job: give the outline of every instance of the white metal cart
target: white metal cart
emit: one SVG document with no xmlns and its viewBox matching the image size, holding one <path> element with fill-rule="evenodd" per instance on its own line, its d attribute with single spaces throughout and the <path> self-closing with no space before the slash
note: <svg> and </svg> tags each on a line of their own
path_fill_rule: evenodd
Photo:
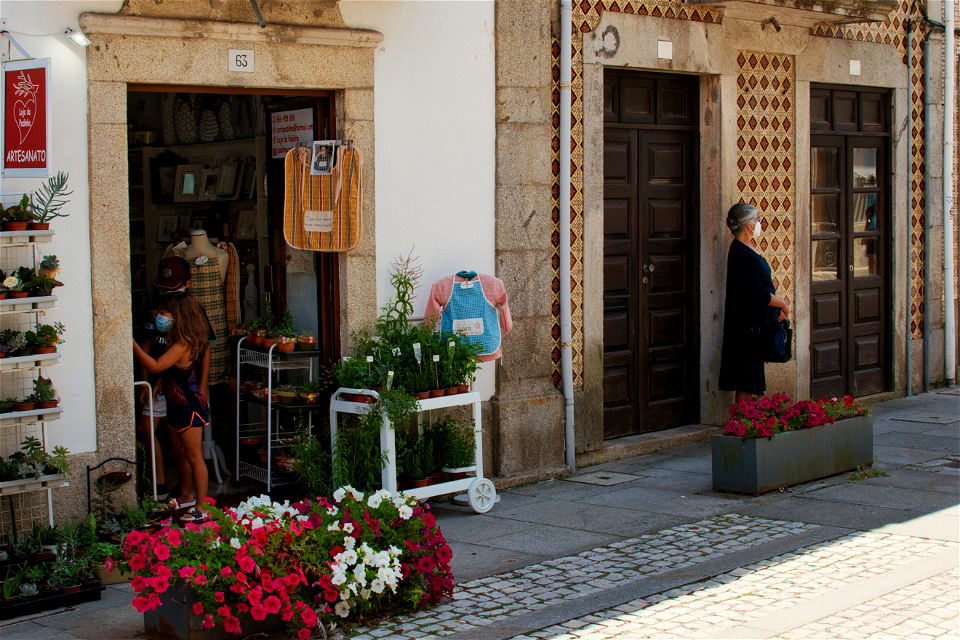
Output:
<svg viewBox="0 0 960 640">
<path fill-rule="evenodd" d="M 440 483 L 421 488 L 404 490 L 406 494 L 422 499 L 463 491 L 467 491 L 470 506 L 478 513 L 487 513 L 498 500 L 493 482 L 483 476 L 482 460 L 481 395 L 476 391 L 467 393 L 428 399 L 418 401 L 418 408 L 420 412 L 466 405 L 472 405 L 475 441 L 475 470 L 472 477 Z M 382 472 L 382 486 L 386 490 L 397 494 L 397 468 L 395 438 L 395 432 L 385 412 L 380 429 L 380 449 L 386 456 L 386 462 Z M 371 408 L 370 404 L 341 400 L 342 394 L 367 395 L 378 399 L 379 393 L 371 390 L 340 388 L 333 395 L 330 402 L 330 426 L 332 447 L 337 441 L 337 413 L 364 414 Z"/>
<path fill-rule="evenodd" d="M 277 446 L 280 434 L 275 421 L 280 412 L 307 412 L 310 427 L 312 427 L 312 413 L 322 408 L 319 404 L 282 405 L 271 401 L 274 385 L 274 374 L 281 371 L 306 370 L 310 381 L 314 381 L 318 365 L 317 359 L 321 353 L 317 350 L 285 352 L 279 351 L 276 344 L 268 348 L 244 345 L 247 337 L 242 337 L 238 343 L 237 374 L 239 378 L 242 365 L 250 365 L 265 370 L 267 375 L 266 400 L 261 400 L 243 393 L 239 386 L 237 392 L 237 447 L 236 464 L 237 478 L 245 476 L 266 484 L 268 493 L 274 485 L 289 484 L 293 479 L 289 477 L 274 477 L 273 460 L 273 448 Z M 265 437 L 266 461 L 263 466 L 240 459 L 240 439 L 253 437 Z M 240 424 L 240 405 L 241 401 L 266 407 L 266 422 Z"/>
</svg>

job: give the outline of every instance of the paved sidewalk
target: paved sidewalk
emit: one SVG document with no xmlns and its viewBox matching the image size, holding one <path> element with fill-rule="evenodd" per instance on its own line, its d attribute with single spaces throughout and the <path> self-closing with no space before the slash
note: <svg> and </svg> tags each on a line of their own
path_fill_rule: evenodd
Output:
<svg viewBox="0 0 960 640">
<path fill-rule="evenodd" d="M 960 391 L 952 390 L 883 403 L 874 408 L 876 466 L 889 475 L 855 480 L 845 474 L 755 498 L 712 492 L 709 444 L 699 443 L 584 469 L 572 478 L 504 490 L 501 503 L 485 516 L 447 502 L 434 505 L 436 516 L 454 551 L 453 567 L 459 583 L 453 600 L 428 611 L 351 631 L 354 638 L 451 638 L 495 640 L 501 638 L 830 638 L 960 638 L 960 544 Z M 3 640 L 142 638 L 142 618 L 129 605 L 129 587 L 109 588 L 104 601 L 0 627 Z"/>
</svg>

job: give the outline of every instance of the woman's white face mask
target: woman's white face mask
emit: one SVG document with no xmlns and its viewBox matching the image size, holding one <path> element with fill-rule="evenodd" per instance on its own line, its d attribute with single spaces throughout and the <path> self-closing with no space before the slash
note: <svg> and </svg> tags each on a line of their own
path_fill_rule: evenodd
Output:
<svg viewBox="0 0 960 640">
<path fill-rule="evenodd" d="M 753 225 L 752 236 L 753 238 L 757 238 L 761 236 L 763 232 L 760 220 L 756 218 Z"/>
</svg>

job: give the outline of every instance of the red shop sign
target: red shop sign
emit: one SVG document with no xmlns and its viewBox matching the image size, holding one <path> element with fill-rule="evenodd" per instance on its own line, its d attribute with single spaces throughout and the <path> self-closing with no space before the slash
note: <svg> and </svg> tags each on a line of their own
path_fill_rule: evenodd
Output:
<svg viewBox="0 0 960 640">
<path fill-rule="evenodd" d="M 3 142 L 2 175 L 6 177 L 50 177 L 49 155 L 51 127 L 49 109 L 50 58 L 3 62 Z"/>
</svg>

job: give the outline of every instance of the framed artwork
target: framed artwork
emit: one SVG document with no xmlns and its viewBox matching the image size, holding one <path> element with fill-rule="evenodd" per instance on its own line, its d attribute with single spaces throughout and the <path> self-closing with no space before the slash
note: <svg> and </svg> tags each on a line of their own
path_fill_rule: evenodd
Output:
<svg viewBox="0 0 960 640">
<path fill-rule="evenodd" d="M 218 184 L 217 196 L 224 197 L 229 197 L 233 195 L 236 189 L 238 171 L 241 165 L 239 161 L 226 162 L 221 166 Z"/>
<path fill-rule="evenodd" d="M 189 231 L 198 230 L 206 230 L 206 226 L 209 214 L 209 211 L 194 211 L 191 216 L 190 220 Z"/>
<path fill-rule="evenodd" d="M 176 182 L 177 167 L 187 163 L 187 159 L 179 156 L 171 151 L 167 150 L 157 156 L 149 160 L 151 189 L 152 200 L 153 204 L 166 204 L 174 202 L 173 198 Z"/>
<path fill-rule="evenodd" d="M 234 232 L 234 240 L 238 241 L 255 240 L 257 236 L 256 213 L 256 209 L 246 209 L 238 212 Z"/>
<path fill-rule="evenodd" d="M 177 233 L 179 229 L 179 220 L 178 216 L 172 215 L 165 215 L 159 217 L 157 242 L 162 243 L 168 243 L 174 240 L 174 237 Z"/>
<path fill-rule="evenodd" d="M 311 175 L 330 175 L 335 165 L 336 151 L 336 140 L 323 140 L 321 141 L 312 141 L 312 148 Z"/>
<path fill-rule="evenodd" d="M 181 165 L 176 168 L 176 178 L 174 194 L 174 202 L 196 202 L 199 197 L 200 191 L 202 187 L 201 183 L 203 170 L 203 165 L 197 164 L 192 165 Z"/>
<path fill-rule="evenodd" d="M 246 199 L 254 199 L 256 196 L 256 162 L 246 162 L 243 167 L 242 176 L 239 187 L 239 197 Z"/>
<path fill-rule="evenodd" d="M 198 200 L 207 201 L 216 200 L 219 184 L 220 170 L 216 169 L 204 169 L 202 172 Z"/>
</svg>

